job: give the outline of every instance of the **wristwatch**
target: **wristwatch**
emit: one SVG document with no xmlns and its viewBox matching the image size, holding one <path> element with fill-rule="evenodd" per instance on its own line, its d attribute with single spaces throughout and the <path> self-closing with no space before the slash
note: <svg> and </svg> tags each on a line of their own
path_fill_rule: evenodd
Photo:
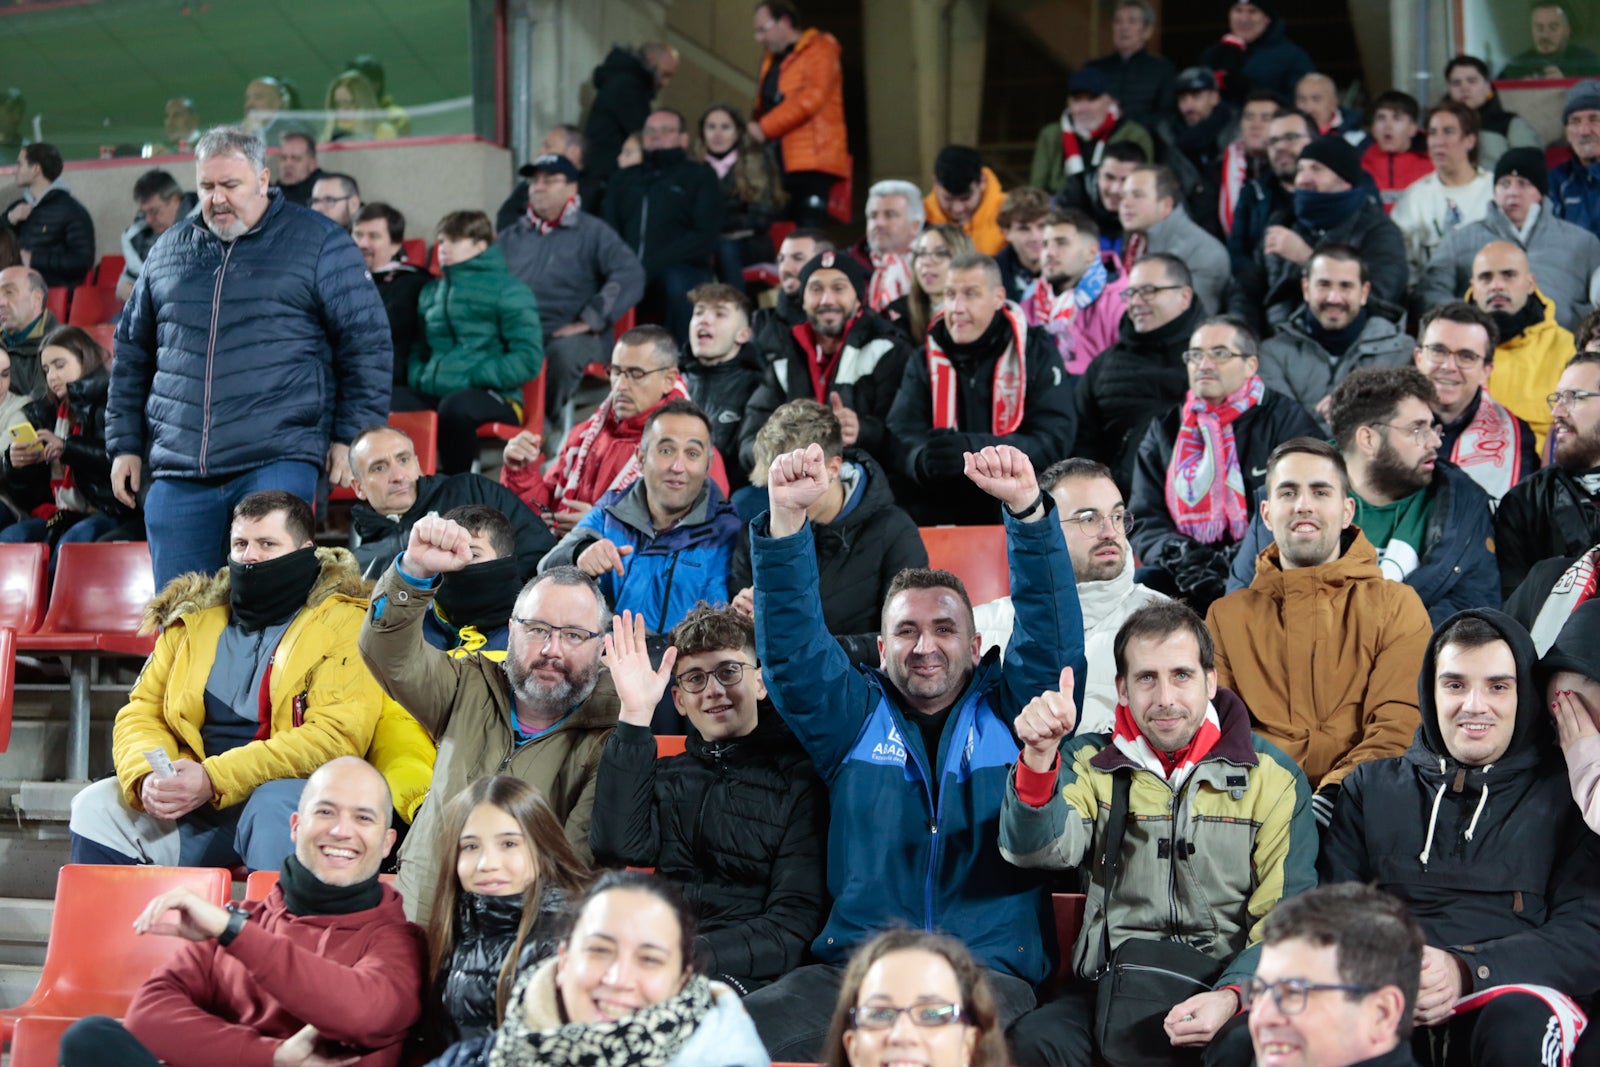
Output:
<svg viewBox="0 0 1600 1067">
<path fill-rule="evenodd" d="M 224 931 L 217 938 L 218 945 L 225 947 L 231 943 L 243 929 L 248 917 L 248 913 L 245 909 L 229 902 L 224 909 L 230 914 Z"/>
</svg>

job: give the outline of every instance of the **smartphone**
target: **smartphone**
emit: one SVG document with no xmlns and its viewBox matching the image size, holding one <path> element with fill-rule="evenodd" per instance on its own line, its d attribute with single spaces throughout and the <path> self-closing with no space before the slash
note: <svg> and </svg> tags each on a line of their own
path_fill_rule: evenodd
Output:
<svg viewBox="0 0 1600 1067">
<path fill-rule="evenodd" d="M 9 427 L 9 434 L 13 443 L 25 447 L 38 448 L 42 446 L 31 423 L 24 421 Z"/>
</svg>

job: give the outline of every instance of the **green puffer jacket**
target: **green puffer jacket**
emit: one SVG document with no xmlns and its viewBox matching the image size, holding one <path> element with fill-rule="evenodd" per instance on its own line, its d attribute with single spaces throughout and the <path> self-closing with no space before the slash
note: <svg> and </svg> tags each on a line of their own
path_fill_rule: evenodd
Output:
<svg viewBox="0 0 1600 1067">
<path fill-rule="evenodd" d="M 409 359 L 408 381 L 411 388 L 437 398 L 469 387 L 492 390 L 512 400 L 520 399 L 521 386 L 538 375 L 543 362 L 543 335 L 536 301 L 529 287 L 509 273 L 499 247 L 491 246 L 472 260 L 445 267 L 443 277 L 426 285 L 419 298 L 418 313 L 422 328 Z"/>
</svg>

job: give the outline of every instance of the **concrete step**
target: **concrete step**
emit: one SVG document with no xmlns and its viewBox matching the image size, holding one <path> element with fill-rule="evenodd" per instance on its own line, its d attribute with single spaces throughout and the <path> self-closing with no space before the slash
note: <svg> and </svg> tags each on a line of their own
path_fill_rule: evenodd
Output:
<svg viewBox="0 0 1600 1067">
<path fill-rule="evenodd" d="M 43 963 L 54 906 L 52 901 L 26 898 L 4 897 L 0 899 L 0 963 L 39 967 Z"/>
<path fill-rule="evenodd" d="M 32 993 L 39 983 L 40 967 L 23 964 L 12 964 L 0 963 L 0 1009 L 14 1008 L 23 1003 Z"/>
</svg>

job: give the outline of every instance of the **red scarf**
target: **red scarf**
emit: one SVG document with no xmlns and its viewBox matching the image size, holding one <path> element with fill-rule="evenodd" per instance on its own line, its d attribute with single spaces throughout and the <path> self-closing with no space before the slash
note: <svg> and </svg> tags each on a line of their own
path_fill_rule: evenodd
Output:
<svg viewBox="0 0 1600 1067">
<path fill-rule="evenodd" d="M 1547 596 L 1531 629 L 1536 648 L 1541 656 L 1546 653 L 1556 640 L 1570 615 L 1582 604 L 1594 596 L 1600 571 L 1600 546 L 1587 550 L 1559 577 Z"/>
<path fill-rule="evenodd" d="M 547 235 L 560 226 L 567 217 L 568 213 L 577 211 L 581 206 L 581 196 L 575 192 L 566 202 L 553 220 L 547 221 L 537 214 L 530 201 L 528 209 L 528 216 L 531 223 L 542 237 Z"/>
<path fill-rule="evenodd" d="M 870 257 L 874 271 L 868 285 L 868 303 L 872 310 L 882 312 L 890 303 L 909 293 L 911 281 L 909 268 L 905 257 L 898 254 L 871 252 Z"/>
<path fill-rule="evenodd" d="M 582 425 L 583 431 L 574 447 L 563 449 L 554 460 L 556 480 L 551 503 L 552 508 L 574 494 L 581 481 L 590 453 L 606 425 L 614 420 L 612 396 L 608 395 L 587 422 Z M 636 448 L 611 482 L 596 495 L 596 500 L 607 491 L 626 488 L 636 480 L 641 472 L 641 464 Z M 670 394 L 656 405 L 671 399 L 689 399 L 686 380 L 680 374 L 675 381 Z"/>
<path fill-rule="evenodd" d="M 819 404 L 828 405 L 832 382 L 845 348 L 844 340 L 862 316 L 864 310 L 858 307 L 857 311 L 845 324 L 840 336 L 841 340 L 840 347 L 831 358 L 825 355 L 809 321 L 803 322 L 792 328 L 792 334 L 806 356 L 806 362 L 813 386 L 814 397 Z"/>
<path fill-rule="evenodd" d="M 1514 416 L 1480 389 L 1479 405 L 1473 419 L 1458 438 L 1452 450 L 1450 461 L 1465 472 L 1486 491 L 1495 505 L 1520 480 L 1526 459 L 1521 452 L 1521 436 Z"/>
<path fill-rule="evenodd" d="M 1142 232 L 1129 232 L 1125 237 L 1122 255 L 1124 272 L 1130 272 L 1135 263 L 1145 254 L 1148 244 L 1148 237 Z"/>
<path fill-rule="evenodd" d="M 1221 180 L 1218 205 L 1219 217 L 1225 234 L 1230 234 L 1233 226 L 1235 208 L 1248 176 L 1248 158 L 1242 141 L 1235 140 L 1227 148 L 1221 163 Z"/>
<path fill-rule="evenodd" d="M 1182 422 L 1168 467 L 1165 491 L 1166 506 L 1179 532 L 1204 544 L 1216 544 L 1227 538 L 1234 542 L 1241 541 L 1249 527 L 1250 513 L 1231 422 L 1259 403 L 1265 391 L 1260 375 L 1253 376 L 1220 403 L 1212 405 L 1188 392 L 1182 410 Z"/>
<path fill-rule="evenodd" d="M 1021 309 L 1009 303 L 996 313 L 1004 316 L 1012 331 L 1012 341 L 996 362 L 993 381 L 993 408 L 990 432 L 1003 436 L 1015 432 L 1022 423 L 1025 399 L 1025 377 L 1026 325 Z M 926 355 L 932 392 L 934 428 L 959 429 L 958 381 L 952 363 L 936 340 L 930 324 L 927 340 Z"/>
<path fill-rule="evenodd" d="M 1086 169 L 1080 137 L 1075 131 L 1069 112 L 1063 112 L 1060 121 L 1062 132 L 1062 148 L 1064 163 L 1064 173 L 1069 176 L 1082 173 Z M 1116 127 L 1120 117 L 1120 110 L 1114 101 L 1104 120 L 1086 136 L 1095 152 L 1090 164 L 1099 165 L 1099 150 Z"/>
<path fill-rule="evenodd" d="M 1213 749 L 1221 737 L 1220 722 L 1214 706 L 1209 703 L 1203 720 L 1188 745 L 1170 754 L 1155 749 L 1144 736 L 1127 705 L 1119 701 L 1115 710 L 1112 743 L 1119 751 L 1142 768 L 1156 774 L 1176 790 L 1193 770 Z"/>
</svg>

